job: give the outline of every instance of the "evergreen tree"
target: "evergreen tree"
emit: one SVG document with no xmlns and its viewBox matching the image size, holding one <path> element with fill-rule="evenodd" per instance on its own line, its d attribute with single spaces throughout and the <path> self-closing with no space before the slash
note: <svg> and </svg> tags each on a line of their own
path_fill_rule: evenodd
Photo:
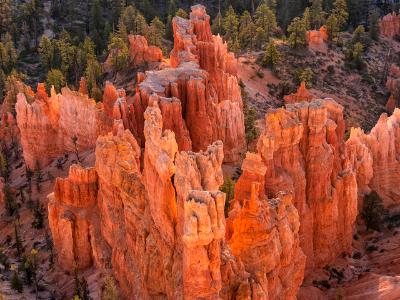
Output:
<svg viewBox="0 0 400 300">
<path fill-rule="evenodd" d="M 23 283 L 19 276 L 18 272 L 16 268 L 15 266 L 15 268 L 12 275 L 11 280 L 11 288 L 19 293 L 22 293 L 23 291 Z"/>
<path fill-rule="evenodd" d="M 322 0 L 312 0 L 312 4 L 310 10 L 310 18 L 311 28 L 314 29 L 319 29 L 322 25 L 324 22 L 325 16 L 325 12 L 323 11 L 322 4 Z"/>
<path fill-rule="evenodd" d="M 46 82 L 47 89 L 48 93 L 53 85 L 56 91 L 56 92 L 60 92 L 62 87 L 65 86 L 65 78 L 63 74 L 60 70 L 56 69 L 52 69 L 48 71 L 46 81 Z"/>
<path fill-rule="evenodd" d="M 213 34 L 218 35 L 222 35 L 224 34 L 223 27 L 223 20 L 222 16 L 220 12 L 218 12 L 218 13 L 212 22 L 211 29 Z"/>
<path fill-rule="evenodd" d="M 41 60 L 42 65 L 46 71 L 50 70 L 54 65 L 53 63 L 55 54 L 54 51 L 54 45 L 49 38 L 45 35 L 43 35 L 40 41 L 38 50 Z"/>
<path fill-rule="evenodd" d="M 332 41 L 336 39 L 337 35 L 340 30 L 338 20 L 335 14 L 331 14 L 328 19 L 326 23 L 326 26 L 329 40 Z"/>
<path fill-rule="evenodd" d="M 342 30 L 347 23 L 349 14 L 348 15 L 347 3 L 346 5 L 346 0 L 335 0 L 333 7 L 334 6 L 332 13 L 336 18 L 337 19 L 337 23 L 339 30 Z"/>
<path fill-rule="evenodd" d="M 289 39 L 289 43 L 292 48 L 295 48 L 302 47 L 306 46 L 307 41 L 306 40 L 306 26 L 304 20 L 298 17 L 297 17 L 295 18 L 294 18 L 290 25 L 288 27 Z"/>
<path fill-rule="evenodd" d="M 113 277 L 109 276 L 105 278 L 104 285 L 102 292 L 101 299 L 104 300 L 118 300 L 119 298 L 119 294 L 114 280 Z"/>
<path fill-rule="evenodd" d="M 155 17 L 151 22 L 148 31 L 147 35 L 147 39 L 150 45 L 154 45 L 163 48 L 163 39 L 165 36 L 165 26 L 161 20 L 157 17 Z"/>
<path fill-rule="evenodd" d="M 379 26 L 379 13 L 376 8 L 369 13 L 368 22 L 368 29 L 370 37 L 374 40 L 377 41 L 379 40 L 380 29 Z"/>
<path fill-rule="evenodd" d="M 0 177 L 2 177 L 7 181 L 9 174 L 8 168 L 8 164 L 6 156 L 4 155 L 2 151 L 0 151 Z"/>
<path fill-rule="evenodd" d="M 230 49 L 230 51 L 234 49 L 238 39 L 238 31 L 239 21 L 237 16 L 232 6 L 230 6 L 223 20 L 223 27 L 225 34 L 225 39 L 227 42 Z"/>
<path fill-rule="evenodd" d="M 12 23 L 13 9 L 13 5 L 11 0 L 0 0 L 0 34 L 2 34 L 8 32 Z"/>
<path fill-rule="evenodd" d="M 118 36 L 117 35 L 113 35 L 110 40 L 110 42 L 108 46 L 108 49 L 111 55 L 111 63 L 114 70 L 118 72 L 127 69 L 127 68 L 129 64 L 129 50 L 126 41 L 125 41 Z"/>
<path fill-rule="evenodd" d="M 270 9 L 275 13 L 276 11 L 277 4 L 276 0 L 264 0 L 264 2 L 268 7 Z"/>
<path fill-rule="evenodd" d="M 264 66 L 268 66 L 272 68 L 274 68 L 282 58 L 281 55 L 277 49 L 274 42 L 272 41 L 270 41 L 266 48 L 263 59 L 263 64 Z"/>
<path fill-rule="evenodd" d="M 234 197 L 234 192 L 235 182 L 229 177 L 227 177 L 224 181 L 223 185 L 221 186 L 220 190 L 226 194 L 225 206 L 224 209 L 225 217 L 228 217 L 229 207 L 230 209 L 230 203 L 231 201 Z"/>
<path fill-rule="evenodd" d="M 180 17 L 183 18 L 187 19 L 188 18 L 188 14 L 184 9 L 180 8 L 176 11 L 175 15 Z"/>
<path fill-rule="evenodd" d="M 17 212 L 18 208 L 18 204 L 16 200 L 15 196 L 11 189 L 11 187 L 7 184 L 5 184 L 3 188 L 4 197 L 5 207 L 6 211 L 9 216 L 12 216 Z"/>
<path fill-rule="evenodd" d="M 362 210 L 361 214 L 366 224 L 367 230 L 371 229 L 375 230 L 380 231 L 383 222 L 385 211 L 382 201 L 377 193 L 374 191 L 369 194 L 370 195 L 365 196 Z"/>
<path fill-rule="evenodd" d="M 246 10 L 240 18 L 239 37 L 239 42 L 241 49 L 247 50 L 248 49 L 252 49 L 254 45 L 254 33 L 256 29 L 251 16 L 249 12 Z"/>
<path fill-rule="evenodd" d="M 354 27 L 355 27 L 360 24 L 366 24 L 368 19 L 369 6 L 371 1 L 369 0 L 347 0 L 349 17 L 349 23 Z"/>
<path fill-rule="evenodd" d="M 259 44 L 263 44 L 267 42 L 268 42 L 272 35 L 276 30 L 277 28 L 277 24 L 275 15 L 273 11 L 265 4 L 261 4 L 257 9 L 255 15 L 255 23 L 257 28 L 261 28 L 262 30 L 263 31 L 259 31 L 258 38 L 261 38 L 261 41 L 256 42 Z"/>
<path fill-rule="evenodd" d="M 312 26 L 311 25 L 311 15 L 310 8 L 308 7 L 304 10 L 303 17 L 304 22 L 306 29 L 307 30 L 311 30 Z"/>
</svg>

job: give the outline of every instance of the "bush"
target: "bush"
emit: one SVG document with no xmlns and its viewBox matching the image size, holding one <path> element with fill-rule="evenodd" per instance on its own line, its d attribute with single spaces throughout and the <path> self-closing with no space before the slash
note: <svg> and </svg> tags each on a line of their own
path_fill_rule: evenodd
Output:
<svg viewBox="0 0 400 300">
<path fill-rule="evenodd" d="M 368 231 L 370 229 L 380 231 L 384 218 L 385 210 L 383 206 L 382 201 L 379 196 L 374 190 L 370 194 L 365 196 L 364 201 L 362 212 L 362 217 L 364 220 Z"/>
<path fill-rule="evenodd" d="M 227 177 L 224 181 L 223 185 L 221 186 L 220 190 L 226 194 L 226 199 L 224 212 L 226 217 L 228 216 L 229 206 L 230 208 L 230 202 L 234 197 L 234 192 L 235 182 L 229 177 Z"/>
<path fill-rule="evenodd" d="M 16 292 L 22 293 L 23 291 L 23 283 L 18 274 L 17 270 L 14 270 L 13 274 L 11 278 L 11 287 L 12 289 L 18 291 Z"/>
</svg>

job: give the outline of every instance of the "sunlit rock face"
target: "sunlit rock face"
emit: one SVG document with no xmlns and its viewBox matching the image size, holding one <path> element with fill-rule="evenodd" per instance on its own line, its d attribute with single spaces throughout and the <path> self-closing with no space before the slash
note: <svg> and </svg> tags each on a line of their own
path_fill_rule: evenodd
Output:
<svg viewBox="0 0 400 300">
<path fill-rule="evenodd" d="M 305 101 L 305 102 L 309 102 L 315 98 L 309 91 L 306 86 L 306 83 L 302 81 L 298 89 L 295 93 L 291 94 L 285 96 L 284 99 L 285 104 L 292 104 Z"/>
<path fill-rule="evenodd" d="M 283 195 L 276 199 L 248 197 L 246 183 L 236 206 L 236 215 L 229 217 L 231 237 L 227 238 L 224 210 L 226 195 L 218 190 L 223 183 L 222 164 L 224 157 L 223 143 L 219 141 L 209 145 L 205 151 L 196 152 L 186 151 L 179 152 L 175 134 L 169 130 L 163 130 L 163 119 L 159 105 L 155 102 L 146 109 L 144 126 L 145 144 L 143 160 L 138 143 L 131 133 L 121 126 L 104 136 L 99 137 L 96 144 L 96 164 L 94 168 L 85 169 L 76 165 L 72 166 L 68 179 L 57 179 L 54 192 L 49 197 L 49 222 L 61 267 L 67 270 L 84 269 L 94 265 L 100 268 L 111 267 L 124 293 L 141 299 L 152 299 L 156 297 L 171 299 L 183 299 L 252 298 L 279 299 L 279 295 L 287 295 L 288 299 L 294 297 L 303 277 L 305 259 L 299 245 L 299 216 L 291 201 L 291 195 Z M 239 224 L 248 224 L 258 229 L 257 246 L 247 242 L 253 231 Z M 263 255 L 262 263 L 257 264 L 250 257 L 246 258 L 249 253 Z M 264 180 L 264 174 L 257 176 L 249 175 L 250 179 Z M 244 175 L 252 173 L 246 162 Z M 270 246 L 275 248 L 270 254 Z"/>
<path fill-rule="evenodd" d="M 360 128 L 352 129 L 350 137 L 346 144 L 352 145 L 355 150 L 354 160 L 358 167 L 357 176 L 364 193 L 368 193 L 372 190 L 376 191 L 382 199 L 385 206 L 388 207 L 399 204 L 399 198 L 400 192 L 398 183 L 400 171 L 399 152 L 399 147 L 398 143 L 400 136 L 400 111 L 397 107 L 389 118 L 386 114 L 382 114 L 376 125 L 369 134 L 364 133 Z"/>
<path fill-rule="evenodd" d="M 244 134 L 243 106 L 237 78 L 237 62 L 232 53 L 228 52 L 226 43 L 220 38 L 211 34 L 210 19 L 202 5 L 193 6 L 189 20 L 178 17 L 173 18 L 174 46 L 170 56 L 170 62 L 171 66 L 159 71 L 148 71 L 140 81 L 134 101 L 136 121 L 138 125 L 137 132 L 143 132 L 143 113 L 148 105 L 155 101 L 160 103 L 164 120 L 165 129 L 174 130 L 180 150 L 206 150 L 208 146 L 215 141 L 220 140 L 224 143 L 225 161 L 233 162 L 238 160 L 243 152 L 245 139 Z"/>
<path fill-rule="evenodd" d="M 393 12 L 388 14 L 381 19 L 380 26 L 380 34 L 387 37 L 393 37 L 398 34 L 400 33 L 400 16 Z"/>
<path fill-rule="evenodd" d="M 274 198 L 282 192 L 291 194 L 292 202 L 297 209 L 301 222 L 299 232 L 301 248 L 306 256 L 308 268 L 323 266 L 333 261 L 341 253 L 350 250 L 353 232 L 353 227 L 357 213 L 357 183 L 355 171 L 347 156 L 344 141 L 345 124 L 343 118 L 343 108 L 332 100 L 326 99 L 287 105 L 286 109 L 282 108 L 269 111 L 265 117 L 266 128 L 259 138 L 257 146 L 258 155 L 252 155 L 244 161 L 243 166 L 249 165 L 251 172 L 244 170 L 244 179 L 240 178 L 236 187 L 235 194 L 242 198 L 243 190 L 249 189 L 251 181 L 259 182 L 258 197 L 265 197 Z M 253 161 L 250 165 L 246 160 Z"/>
<path fill-rule="evenodd" d="M 104 117 L 104 112 L 88 95 L 73 91 L 67 88 L 63 88 L 60 94 L 56 94 L 53 89 L 49 98 L 47 95 L 43 85 L 39 84 L 37 92 L 32 101 L 28 103 L 26 95 L 22 93 L 18 94 L 16 106 L 17 117 L 16 117 L 21 136 L 21 143 L 25 160 L 29 168 L 34 169 L 38 163 L 41 167 L 45 166 L 54 159 L 67 152 L 82 151 L 90 149 L 94 149 L 97 138 L 99 134 L 108 132 L 112 127 L 112 120 Z"/>
</svg>

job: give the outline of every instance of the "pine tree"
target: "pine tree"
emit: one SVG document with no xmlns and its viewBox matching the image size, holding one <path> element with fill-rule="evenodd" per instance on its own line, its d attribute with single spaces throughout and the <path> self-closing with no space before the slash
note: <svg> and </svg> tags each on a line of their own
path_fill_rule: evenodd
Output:
<svg viewBox="0 0 400 300">
<path fill-rule="evenodd" d="M 254 45 L 254 33 L 256 29 L 251 16 L 249 12 L 246 10 L 240 18 L 239 37 L 239 43 L 241 47 L 241 49 L 247 50 L 248 49 L 252 49 Z"/>
<path fill-rule="evenodd" d="M 274 68 L 282 58 L 281 55 L 277 49 L 275 45 L 274 41 L 270 41 L 266 48 L 263 59 L 263 64 L 264 66 L 268 66 L 272 68 Z"/>
<path fill-rule="evenodd" d="M 372 1 L 368 0 L 347 0 L 348 9 L 349 17 L 349 23 L 354 27 L 355 27 L 360 24 L 366 24 L 368 19 L 368 15 L 370 3 Z"/>
<path fill-rule="evenodd" d="M 211 29 L 213 34 L 218 35 L 222 35 L 224 34 L 223 27 L 223 20 L 222 16 L 220 12 L 218 12 L 218 13 L 212 22 Z"/>
<path fill-rule="evenodd" d="M 370 37 L 374 40 L 377 41 L 379 40 L 380 29 L 379 26 L 379 13 L 376 8 L 369 13 L 368 22 L 368 29 Z"/>
<path fill-rule="evenodd" d="M 175 15 L 180 17 L 183 18 L 187 19 L 188 18 L 188 14 L 184 9 L 180 8 L 176 11 Z"/>
<path fill-rule="evenodd" d="M 23 283 L 19 276 L 18 271 L 15 269 L 13 272 L 11 279 L 11 288 L 19 293 L 22 293 L 23 291 Z"/>
<path fill-rule="evenodd" d="M 237 16 L 232 6 L 230 6 L 223 20 L 223 27 L 225 34 L 225 39 L 227 42 L 230 49 L 231 50 L 232 50 L 237 42 L 238 38 L 238 31 L 239 21 Z"/>
<path fill-rule="evenodd" d="M 261 38 L 261 41 L 258 41 L 259 44 L 263 44 L 267 42 L 268 42 L 272 35 L 276 30 L 277 28 L 277 24 L 275 15 L 273 11 L 265 4 L 261 4 L 257 9 L 255 15 L 255 23 L 257 28 L 261 28 L 263 30 L 263 34 L 257 38 Z"/>
<path fill-rule="evenodd" d="M 118 36 L 117 35 L 113 35 L 110 40 L 110 42 L 108 46 L 108 49 L 111 55 L 111 63 L 114 70 L 118 72 L 122 71 L 128 68 L 129 64 L 129 50 L 126 41 L 125 41 Z"/>
<path fill-rule="evenodd" d="M 323 11 L 322 4 L 322 0 L 312 0 L 312 4 L 310 10 L 310 18 L 311 28 L 314 29 L 319 29 L 322 25 L 324 22 L 325 16 L 325 12 Z"/>
<path fill-rule="evenodd" d="M 7 184 L 5 184 L 3 188 L 4 197 L 5 207 L 6 211 L 9 216 L 12 216 L 17 212 L 18 208 L 18 204 L 16 200 L 15 196 L 11 189 L 11 187 Z"/>
<path fill-rule="evenodd" d="M 57 69 L 52 69 L 48 71 L 46 81 L 46 82 L 47 89 L 48 93 L 53 85 L 56 91 L 56 92 L 60 92 L 62 87 L 65 86 L 65 78 L 61 71 Z"/>
<path fill-rule="evenodd" d="M 46 71 L 51 70 L 49 69 L 53 67 L 54 55 L 54 51 L 53 44 L 49 38 L 45 35 L 43 35 L 40 41 L 38 50 L 41 60 L 42 65 Z"/>
<path fill-rule="evenodd" d="M 303 17 L 304 22 L 306 29 L 307 30 L 311 30 L 312 26 L 311 28 L 311 17 L 310 8 L 308 7 L 304 10 Z"/>
<path fill-rule="evenodd" d="M 13 11 L 13 5 L 11 0 L 0 0 L 0 33 L 2 34 L 8 32 L 13 20 L 12 21 Z"/>
<path fill-rule="evenodd" d="M 331 14 L 327 20 L 326 25 L 328 36 L 329 40 L 332 41 L 336 39 L 337 35 L 340 30 L 339 24 L 337 18 L 335 14 Z"/>
<path fill-rule="evenodd" d="M 105 278 L 104 285 L 102 292 L 101 299 L 104 300 L 118 300 L 119 298 L 119 294 L 114 280 L 113 277 L 109 276 Z"/>
<path fill-rule="evenodd" d="M 3 153 L 4 152 L 0 151 L 0 177 L 3 177 L 6 181 L 8 178 L 9 174 L 8 167 L 8 163 L 6 157 Z"/>
<path fill-rule="evenodd" d="M 289 39 L 289 43 L 292 48 L 297 48 L 306 46 L 307 43 L 306 38 L 306 26 L 304 20 L 298 17 L 294 18 L 290 25 L 288 27 Z"/>
<path fill-rule="evenodd" d="M 230 203 L 231 201 L 234 197 L 234 192 L 235 182 L 229 177 L 227 177 L 224 181 L 223 185 L 221 186 L 220 190 L 226 194 L 225 206 L 224 209 L 225 217 L 228 217 L 229 207 L 230 209 Z"/>
<path fill-rule="evenodd" d="M 151 22 L 148 31 L 147 35 L 147 39 L 150 45 L 154 45 L 159 47 L 162 48 L 163 46 L 163 39 L 165 36 L 165 26 L 161 20 L 157 17 L 155 17 Z"/>
<path fill-rule="evenodd" d="M 347 23 L 349 14 L 348 12 L 346 0 L 335 0 L 333 7 L 334 6 L 332 13 L 336 17 L 339 30 L 342 30 Z"/>
</svg>

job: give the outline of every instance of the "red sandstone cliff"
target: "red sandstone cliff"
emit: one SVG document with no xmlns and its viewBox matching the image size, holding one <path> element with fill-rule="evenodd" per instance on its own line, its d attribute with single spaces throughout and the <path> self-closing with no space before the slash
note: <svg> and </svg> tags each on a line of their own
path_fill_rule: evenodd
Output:
<svg viewBox="0 0 400 300">
<path fill-rule="evenodd" d="M 301 82 L 301 83 L 296 93 L 291 94 L 284 96 L 284 100 L 285 104 L 292 104 L 305 101 L 308 102 L 315 98 L 309 91 L 306 86 L 305 82 Z"/>
</svg>

